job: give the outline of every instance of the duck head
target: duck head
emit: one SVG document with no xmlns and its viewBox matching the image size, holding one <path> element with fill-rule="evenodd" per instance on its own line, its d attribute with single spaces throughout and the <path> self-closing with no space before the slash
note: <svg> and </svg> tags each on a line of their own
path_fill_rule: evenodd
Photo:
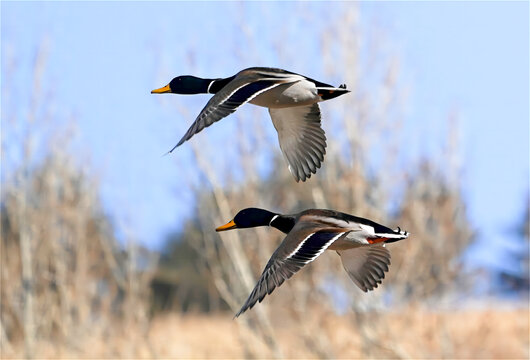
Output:
<svg viewBox="0 0 530 360">
<path fill-rule="evenodd" d="M 269 226 L 274 218 L 278 216 L 278 214 L 263 209 L 255 208 L 247 208 L 240 211 L 234 218 L 226 224 L 216 228 L 216 232 L 239 228 L 250 228 L 262 226 Z"/>
<path fill-rule="evenodd" d="M 167 93 L 184 94 L 195 94 L 208 93 L 208 87 L 213 80 L 214 79 L 205 79 L 193 76 L 187 75 L 175 77 L 168 85 L 161 88 L 150 91 L 153 94 Z"/>
</svg>

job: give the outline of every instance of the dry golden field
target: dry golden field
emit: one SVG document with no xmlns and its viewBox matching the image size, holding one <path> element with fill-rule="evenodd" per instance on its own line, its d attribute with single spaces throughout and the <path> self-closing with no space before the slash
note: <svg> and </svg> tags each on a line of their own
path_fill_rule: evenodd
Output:
<svg viewBox="0 0 530 360">
<path fill-rule="evenodd" d="M 337 358 L 404 358 L 427 359 L 445 358 L 452 359 L 522 359 L 529 358 L 529 310 L 475 310 L 436 312 L 409 309 L 404 311 L 384 315 L 388 336 L 382 343 L 388 345 L 388 349 L 382 348 L 365 349 L 371 344 L 363 344 L 350 315 L 326 317 L 308 325 L 311 331 L 322 331 L 328 334 L 332 353 Z M 51 343 L 38 342 L 35 354 L 37 358 L 173 358 L 184 359 L 223 358 L 246 358 L 243 342 L 252 344 L 254 352 L 267 359 L 273 356 L 265 344 L 261 344 L 250 334 L 242 333 L 237 319 L 233 320 L 230 314 L 204 315 L 198 314 L 180 315 L 173 312 L 154 319 L 147 333 L 147 341 L 140 335 L 141 331 L 125 331 L 119 336 L 110 337 L 105 341 L 88 337 L 79 341 L 74 349 L 57 348 Z M 286 358 L 315 358 L 315 353 L 310 350 L 311 344 L 307 344 L 297 332 L 296 324 L 282 324 L 281 319 L 274 319 L 273 325 L 278 337 L 282 355 Z M 22 344 L 16 345 L 10 354 L 3 353 L 4 359 L 23 357 Z"/>
<path fill-rule="evenodd" d="M 435 313 L 424 311 L 409 310 L 404 314 L 396 313 L 388 315 L 388 332 L 389 346 L 396 344 L 406 358 L 529 358 L 529 314 L 528 310 L 516 311 L 474 311 Z M 230 316 L 183 316 L 171 315 L 156 320 L 150 334 L 150 339 L 159 356 L 175 358 L 240 358 L 244 356 L 240 343 L 238 330 Z M 337 358 L 362 358 L 362 345 L 353 323 L 348 316 L 335 316 L 325 318 L 311 330 L 318 331 L 322 325 L 330 336 L 334 352 Z M 296 333 L 296 327 L 285 327 L 278 321 L 274 324 L 278 333 L 283 354 L 287 358 L 313 358 L 314 354 L 306 350 L 307 346 Z M 263 357 L 272 357 L 263 345 Z M 384 349 L 376 349 L 374 354 L 384 354 Z"/>
</svg>

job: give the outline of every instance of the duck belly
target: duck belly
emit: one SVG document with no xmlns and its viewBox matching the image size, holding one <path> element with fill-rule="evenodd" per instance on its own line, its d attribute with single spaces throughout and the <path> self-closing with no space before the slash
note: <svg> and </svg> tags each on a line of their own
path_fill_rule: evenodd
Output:
<svg viewBox="0 0 530 360">
<path fill-rule="evenodd" d="M 317 90 L 314 83 L 306 80 L 302 80 L 294 83 L 284 84 L 278 86 L 259 95 L 250 101 L 251 104 L 269 108 L 282 108 L 298 106 L 304 106 L 313 104 L 321 100 L 317 93 Z"/>
<path fill-rule="evenodd" d="M 334 251 L 341 250 L 346 250 L 362 246 L 361 244 L 350 241 L 343 239 L 339 239 L 331 244 L 328 248 L 328 250 L 336 250 Z"/>
<path fill-rule="evenodd" d="M 367 240 L 367 238 L 374 236 L 362 228 L 360 230 L 351 231 L 347 235 L 340 238 L 329 246 L 328 249 L 333 250 L 345 250 L 354 248 L 362 246 L 367 246 L 371 244 Z"/>
</svg>

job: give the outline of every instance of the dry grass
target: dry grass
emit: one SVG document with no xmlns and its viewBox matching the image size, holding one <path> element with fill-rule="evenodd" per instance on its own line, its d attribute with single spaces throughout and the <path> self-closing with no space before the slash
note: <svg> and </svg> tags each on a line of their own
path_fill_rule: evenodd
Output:
<svg viewBox="0 0 530 360">
<path fill-rule="evenodd" d="M 380 343 L 399 347 L 406 358 L 470 358 L 523 359 L 529 357 L 529 310 L 474 310 L 435 312 L 410 308 L 404 311 L 382 314 L 388 325 L 386 339 Z M 134 354 L 129 352 L 131 344 L 130 339 L 135 337 L 130 333 L 104 341 L 87 337 L 78 349 L 58 349 L 53 343 L 37 342 L 35 355 L 40 358 L 107 358 L 123 357 L 150 358 L 154 356 L 161 358 L 246 358 L 241 338 L 252 337 L 252 333 L 241 333 L 237 322 L 242 320 L 232 320 L 231 314 L 204 315 L 195 314 L 183 315 L 172 313 L 159 316 L 153 321 L 149 334 L 150 348 L 135 349 Z M 337 358 L 364 358 L 361 341 L 352 315 L 327 315 L 315 324 L 306 324 L 316 331 L 321 331 L 322 326 L 329 335 L 330 344 Z M 281 351 L 286 358 L 315 358 L 315 354 L 298 334 L 298 326 L 290 322 L 283 322 L 279 316 L 271 322 L 277 332 Z M 254 341 L 257 347 L 253 352 L 264 359 L 272 356 L 266 345 Z M 23 356 L 23 347 L 21 343 L 11 354 L 3 354 L 5 359 Z M 390 358 L 382 348 L 377 350 L 371 358 Z"/>
<path fill-rule="evenodd" d="M 434 312 L 423 310 L 409 309 L 403 312 L 383 314 L 387 318 L 388 330 L 388 341 L 398 342 L 407 358 L 513 358 L 520 359 L 529 357 L 529 310 L 477 310 Z M 239 338 L 238 327 L 230 315 L 187 315 L 181 316 L 172 314 L 155 319 L 150 334 L 151 342 L 159 357 L 180 358 L 240 358 L 245 356 Z M 337 358 L 362 358 L 361 341 L 353 319 L 350 315 L 340 316 L 328 316 L 315 325 L 314 331 L 320 331 L 321 326 L 325 327 Z M 286 358 L 314 358 L 315 356 L 297 333 L 298 325 L 291 323 L 282 323 L 281 319 L 274 319 L 273 324 L 277 331 L 281 350 Z M 260 352 L 263 357 L 271 357 L 264 343 Z"/>
</svg>

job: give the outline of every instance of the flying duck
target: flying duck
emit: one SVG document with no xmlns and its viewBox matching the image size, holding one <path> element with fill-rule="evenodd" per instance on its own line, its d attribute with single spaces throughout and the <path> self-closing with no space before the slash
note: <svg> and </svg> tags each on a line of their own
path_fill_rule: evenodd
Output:
<svg viewBox="0 0 530 360">
<path fill-rule="evenodd" d="M 247 208 L 240 211 L 231 221 L 224 225 L 216 228 L 217 232 L 238 228 L 249 228 L 261 226 L 272 226 L 287 234 L 285 238 L 272 255 L 255 287 L 243 306 L 235 316 L 237 317 L 252 307 L 293 275 L 305 265 L 314 260 L 326 249 L 335 250 L 341 258 L 343 266 L 351 279 L 357 286 L 365 292 L 375 289 L 382 281 L 390 266 L 390 254 L 384 244 L 394 242 L 407 238 L 409 233 L 398 228 L 393 230 L 370 220 L 331 210 L 311 209 L 292 215 L 283 215 L 257 208 Z"/>
<path fill-rule="evenodd" d="M 227 78 L 207 79 L 190 76 L 176 76 L 167 86 L 151 91 L 151 93 L 201 94 L 202 93 L 215 94 L 208 102 L 180 141 L 169 151 L 171 152 L 190 138 L 215 122 L 236 111 L 238 107 L 248 102 L 252 104 L 268 108 L 273 123 L 278 133 L 279 144 L 290 170 L 296 181 L 304 181 L 317 171 L 323 161 L 326 147 L 326 137 L 321 125 L 321 115 L 318 102 L 331 99 L 349 92 L 344 84 L 338 88 L 286 70 L 263 67 L 253 67 L 241 71 L 235 75 Z"/>
</svg>

